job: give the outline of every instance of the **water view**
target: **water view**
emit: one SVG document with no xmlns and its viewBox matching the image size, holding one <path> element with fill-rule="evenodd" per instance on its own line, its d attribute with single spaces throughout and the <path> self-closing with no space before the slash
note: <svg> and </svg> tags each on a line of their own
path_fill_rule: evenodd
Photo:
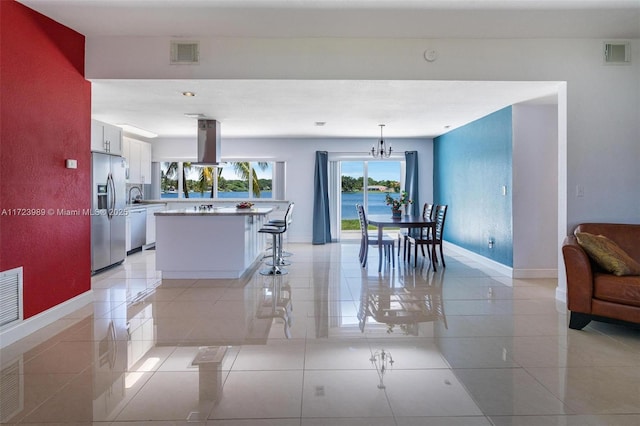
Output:
<svg viewBox="0 0 640 426">
<path fill-rule="evenodd" d="M 362 204 L 364 195 L 363 192 L 343 192 L 342 195 L 341 207 L 342 211 L 342 219 L 358 219 L 358 215 L 354 204 Z M 382 192 L 369 192 L 367 195 L 368 199 L 367 212 L 368 215 L 377 214 L 390 214 L 390 206 L 385 204 L 385 199 L 386 193 Z M 396 197 L 399 195 L 394 195 L 392 196 Z"/>
</svg>

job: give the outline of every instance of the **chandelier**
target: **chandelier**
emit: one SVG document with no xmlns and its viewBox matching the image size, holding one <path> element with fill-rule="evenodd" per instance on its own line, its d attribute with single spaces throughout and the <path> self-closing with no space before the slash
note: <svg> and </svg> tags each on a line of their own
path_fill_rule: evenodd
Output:
<svg viewBox="0 0 640 426">
<path fill-rule="evenodd" d="M 381 134 L 380 140 L 377 145 L 373 145 L 370 151 L 371 156 L 375 158 L 389 158 L 392 152 L 392 148 L 389 144 L 388 148 L 387 145 L 383 138 L 383 128 L 386 124 L 379 124 L 380 128 Z"/>
</svg>

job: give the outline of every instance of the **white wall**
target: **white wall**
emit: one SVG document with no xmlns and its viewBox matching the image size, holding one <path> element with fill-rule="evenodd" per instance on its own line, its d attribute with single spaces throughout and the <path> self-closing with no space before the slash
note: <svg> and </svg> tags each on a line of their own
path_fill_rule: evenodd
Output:
<svg viewBox="0 0 640 426">
<path fill-rule="evenodd" d="M 312 242 L 312 226 L 315 156 L 315 152 L 319 150 L 331 153 L 361 152 L 365 158 L 374 140 L 369 138 L 333 139 L 279 139 L 275 138 L 258 139 L 223 138 L 221 144 L 222 161 L 260 159 L 286 162 L 285 198 L 296 203 L 294 214 L 294 222 L 290 228 L 288 237 L 290 242 Z M 431 139 L 400 139 L 388 138 L 395 152 L 400 152 L 418 150 L 420 197 L 421 202 L 433 200 L 433 144 Z M 193 139 L 154 139 L 152 161 L 196 160 L 197 143 L 194 135 Z"/>
<path fill-rule="evenodd" d="M 558 169 L 556 165 L 558 154 L 558 116 L 557 105 L 516 105 L 512 108 L 513 120 L 513 170 L 512 174 L 513 186 L 512 202 L 513 228 L 513 273 L 515 277 L 555 277 L 557 273 L 558 259 L 557 232 L 558 192 Z"/>
</svg>

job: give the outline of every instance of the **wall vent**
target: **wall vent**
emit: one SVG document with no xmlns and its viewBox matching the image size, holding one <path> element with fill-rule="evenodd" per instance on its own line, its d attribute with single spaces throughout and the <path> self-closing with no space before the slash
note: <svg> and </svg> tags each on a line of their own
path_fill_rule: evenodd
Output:
<svg viewBox="0 0 640 426">
<path fill-rule="evenodd" d="M 22 286 L 23 288 L 23 270 L 21 266 L 4 272 L 0 272 L 0 328 L 23 319 Z"/>
<path fill-rule="evenodd" d="M 199 64 L 199 42 L 195 41 L 171 41 L 170 48 L 170 64 Z"/>
<path fill-rule="evenodd" d="M 604 64 L 631 64 L 631 51 L 629 42 L 621 41 L 610 41 L 608 42 L 604 42 L 604 48 L 603 52 L 604 56 Z"/>
</svg>

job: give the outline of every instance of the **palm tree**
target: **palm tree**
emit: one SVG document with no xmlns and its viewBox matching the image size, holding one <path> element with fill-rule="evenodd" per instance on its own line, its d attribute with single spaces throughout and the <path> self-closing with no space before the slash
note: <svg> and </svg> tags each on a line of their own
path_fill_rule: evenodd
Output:
<svg viewBox="0 0 640 426">
<path fill-rule="evenodd" d="M 203 191 L 210 185 L 211 189 L 211 193 L 210 195 L 212 199 L 214 196 L 213 173 L 213 167 L 201 167 L 199 174 L 198 186 L 201 194 L 205 192 Z"/>
<path fill-rule="evenodd" d="M 255 168 L 252 169 L 249 162 L 233 162 L 229 164 L 231 164 L 237 176 L 244 180 L 249 182 L 249 187 L 254 196 L 258 198 L 260 197 L 260 189 L 259 180 Z M 262 170 L 266 170 L 269 165 L 267 162 L 257 162 L 258 167 Z"/>
<path fill-rule="evenodd" d="M 183 193 L 185 198 L 189 198 L 189 193 L 186 176 L 186 172 L 191 170 L 191 162 L 183 162 L 182 179 L 182 185 Z M 177 162 L 171 162 L 167 169 L 166 176 L 172 179 L 176 179 L 177 177 L 179 167 Z"/>
</svg>

